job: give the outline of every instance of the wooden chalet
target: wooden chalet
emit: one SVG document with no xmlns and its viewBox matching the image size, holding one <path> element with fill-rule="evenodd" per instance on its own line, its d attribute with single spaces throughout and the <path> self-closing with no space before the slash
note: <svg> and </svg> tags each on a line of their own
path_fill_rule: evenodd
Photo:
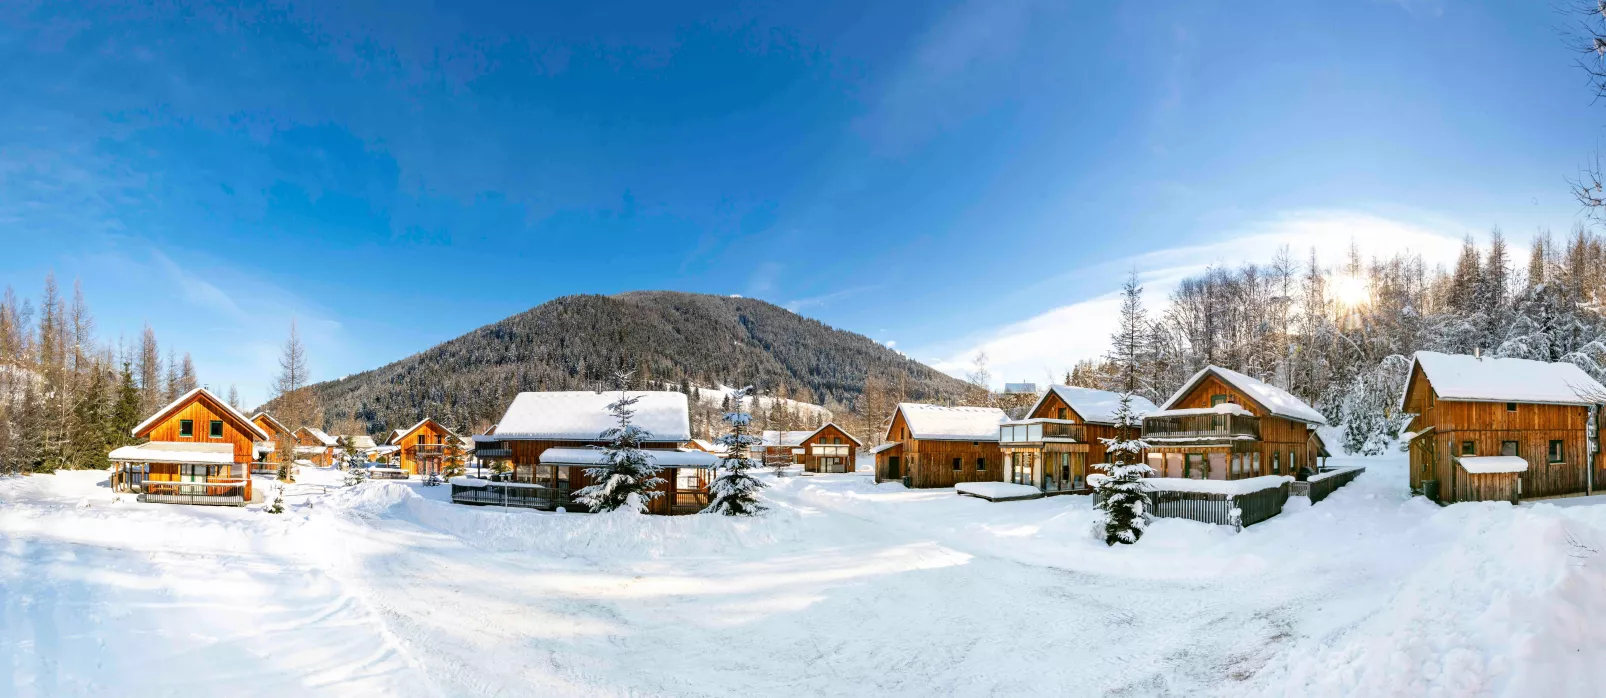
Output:
<svg viewBox="0 0 1606 698">
<path fill-rule="evenodd" d="M 276 469 L 276 464 L 269 461 L 268 456 L 274 453 L 281 438 L 286 439 L 291 442 L 295 441 L 294 431 L 288 428 L 267 412 L 260 412 L 251 417 L 250 421 L 268 434 L 268 438 L 257 444 L 257 456 L 252 465 L 252 471 L 257 472 L 270 472 Z"/>
<path fill-rule="evenodd" d="M 1087 479 L 1093 465 L 1106 462 L 1106 447 L 1101 439 L 1116 437 L 1115 414 L 1119 405 L 1120 393 L 1071 386 L 1053 385 L 1028 410 L 1024 419 L 1007 422 L 1000 426 L 999 444 L 1003 459 L 1003 479 L 1012 483 L 1036 487 L 1046 494 L 1083 493 L 1090 491 Z M 1142 397 L 1133 396 L 1131 408 L 1139 418 L 1159 409 Z M 1135 428 L 1130 436 L 1137 437 L 1139 431 Z"/>
<path fill-rule="evenodd" d="M 1599 419 L 1598 402 L 1606 400 L 1606 388 L 1572 364 L 1425 352 L 1416 352 L 1398 408 L 1413 416 L 1405 436 L 1409 443 L 1409 482 L 1413 491 L 1445 504 L 1463 501 L 1504 501 L 1591 493 L 1606 471 L 1602 472 L 1597 444 L 1591 442 L 1590 419 Z"/>
<path fill-rule="evenodd" d="M 395 430 L 388 445 L 396 447 L 397 466 L 410 477 L 415 475 L 426 476 L 432 474 L 439 476 L 442 472 L 448 440 L 457 440 L 461 445 L 461 438 L 451 431 L 431 418 L 426 418 L 409 428 Z M 465 463 L 473 447 L 464 446 Z"/>
<path fill-rule="evenodd" d="M 1326 423 L 1322 414 L 1284 390 L 1238 372 L 1210 365 L 1192 376 L 1160 409 L 1144 417 L 1142 438 L 1148 445 L 1147 460 L 1158 477 L 1232 480 L 1267 475 L 1297 475 L 1303 468 L 1316 473 L 1323 450 L 1314 430 Z"/>
<path fill-rule="evenodd" d="M 900 481 L 911 488 L 934 488 L 951 487 L 960 482 L 999 481 L 1003 476 L 999 427 L 1010 419 L 1001 409 L 986 407 L 952 407 L 915 403 L 901 403 L 890 419 L 883 444 L 872 450 L 876 457 L 875 482 Z"/>
<path fill-rule="evenodd" d="M 827 423 L 818 429 L 805 435 L 798 443 L 796 449 L 803 452 L 796 455 L 805 472 L 818 473 L 854 473 L 858 449 L 863 447 L 862 442 L 833 423 Z"/>
<path fill-rule="evenodd" d="M 296 444 L 295 449 L 295 461 L 304 460 L 321 467 L 328 467 L 332 465 L 334 460 L 334 451 L 338 444 L 337 439 L 317 428 L 304 426 L 294 432 Z"/>
<path fill-rule="evenodd" d="M 268 440 L 269 433 L 205 389 L 197 388 L 164 407 L 132 430 L 133 437 L 149 440 L 143 444 L 119 448 L 109 453 L 112 464 L 111 485 L 114 491 L 139 493 L 141 501 L 151 502 L 242 506 L 252 500 L 252 490 L 249 469 L 258 454 L 257 442 Z"/>
<path fill-rule="evenodd" d="M 760 441 L 760 455 L 766 463 L 772 464 L 785 459 L 796 465 L 803 464 L 806 451 L 803 447 L 803 440 L 815 432 L 808 430 L 765 430 L 759 433 Z"/>
<path fill-rule="evenodd" d="M 596 466 L 600 448 L 609 442 L 601 434 L 616 426 L 607 406 L 619 400 L 619 392 L 553 391 L 520 393 L 490 433 L 474 437 L 476 457 L 485 462 L 503 460 L 512 467 L 512 482 L 538 486 L 517 506 L 585 511 L 572 497 L 573 492 L 593 483 L 584 470 Z M 649 501 L 650 514 L 686 514 L 699 512 L 708 504 L 711 470 L 718 460 L 716 455 L 691 448 L 690 420 L 687 396 L 675 391 L 632 391 L 627 394 L 636 398 L 634 424 L 646 431 L 642 446 L 655 454 L 655 461 L 662 467 L 660 495 Z"/>
</svg>

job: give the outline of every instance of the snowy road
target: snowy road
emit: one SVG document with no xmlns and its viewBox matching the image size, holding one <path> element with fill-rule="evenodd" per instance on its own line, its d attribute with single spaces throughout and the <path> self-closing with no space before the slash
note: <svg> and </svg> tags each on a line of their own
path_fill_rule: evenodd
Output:
<svg viewBox="0 0 1606 698">
<path fill-rule="evenodd" d="M 1606 550 L 1606 507 L 1435 506 L 1406 497 L 1397 460 L 1380 460 L 1365 475 L 1315 507 L 1294 499 L 1283 515 L 1239 533 L 1192 522 L 1161 520 L 1138 546 L 1110 549 L 1086 536 L 1092 514 L 1085 496 L 993 504 L 943 491 L 910 491 L 851 475 L 785 478 L 766 491 L 774 511 L 760 520 L 547 514 L 449 505 L 443 489 L 382 482 L 351 489 L 299 486 L 288 515 L 114 502 L 91 472 L 0 482 L 0 686 L 17 685 L 19 695 L 922 695 L 1533 695 L 1581 695 L 1606 642 L 1594 621 L 1606 616 L 1606 577 L 1591 550 Z M 313 471 L 304 481 L 333 482 L 330 474 Z"/>
</svg>

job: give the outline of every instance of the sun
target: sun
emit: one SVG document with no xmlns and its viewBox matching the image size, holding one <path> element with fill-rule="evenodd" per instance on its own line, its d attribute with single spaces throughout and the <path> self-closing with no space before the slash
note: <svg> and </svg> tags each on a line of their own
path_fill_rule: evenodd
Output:
<svg viewBox="0 0 1606 698">
<path fill-rule="evenodd" d="M 1332 294 L 1335 301 L 1347 307 L 1358 307 L 1366 304 L 1370 299 L 1370 293 L 1364 278 L 1348 275 L 1335 277 L 1332 284 Z"/>
</svg>

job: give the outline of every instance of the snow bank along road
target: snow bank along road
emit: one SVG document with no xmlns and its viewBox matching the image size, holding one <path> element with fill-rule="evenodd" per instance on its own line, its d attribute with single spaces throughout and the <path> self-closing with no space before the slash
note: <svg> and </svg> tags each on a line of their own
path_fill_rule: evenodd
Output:
<svg viewBox="0 0 1606 698">
<path fill-rule="evenodd" d="M 1110 549 L 1086 535 L 1093 516 L 1086 496 L 993 504 L 941 490 L 913 491 L 851 475 L 784 478 L 765 491 L 773 511 L 762 519 L 556 514 L 451 506 L 445 489 L 384 481 L 340 489 L 334 472 L 311 470 L 290 492 L 288 514 L 115 502 L 98 472 L 0 480 L 0 695 L 635 695 L 1298 695 L 1599 695 L 1598 670 L 1606 660 L 1606 506 L 1464 504 L 1442 509 L 1406 494 L 1398 458 L 1366 461 L 1368 472 L 1315 507 L 1292 503 L 1283 515 L 1239 533 L 1188 521 L 1158 520 L 1139 545 Z"/>
</svg>

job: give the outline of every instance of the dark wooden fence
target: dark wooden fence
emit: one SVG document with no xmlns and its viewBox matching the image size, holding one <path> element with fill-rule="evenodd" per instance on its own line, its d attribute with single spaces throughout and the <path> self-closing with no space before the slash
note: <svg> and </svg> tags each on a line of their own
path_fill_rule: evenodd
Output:
<svg viewBox="0 0 1606 698">
<path fill-rule="evenodd" d="M 1365 471 L 1364 467 L 1346 468 L 1329 474 L 1324 473 L 1318 476 L 1320 479 L 1313 478 L 1308 481 L 1309 491 L 1308 497 L 1313 504 L 1321 501 L 1337 489 L 1347 484 Z"/>
<path fill-rule="evenodd" d="M 382 468 L 371 468 L 367 470 L 369 479 L 408 479 L 407 473 L 402 469 Z"/>
<path fill-rule="evenodd" d="M 1289 495 L 1289 484 L 1285 483 L 1277 487 L 1240 495 L 1197 492 L 1148 491 L 1149 511 L 1153 516 L 1165 518 L 1183 518 L 1218 525 L 1250 526 L 1280 514 Z M 1235 523 L 1232 514 L 1233 509 L 1239 510 L 1239 518 Z M 1094 501 L 1098 502 L 1102 498 L 1095 492 Z"/>
<path fill-rule="evenodd" d="M 503 506 L 552 510 L 559 506 L 572 507 L 576 506 L 569 497 L 562 497 L 563 501 L 559 501 L 559 493 L 551 488 L 523 486 L 510 486 L 494 482 L 490 482 L 484 485 L 471 485 L 451 484 L 451 495 L 453 503 L 476 505 Z"/>
</svg>

